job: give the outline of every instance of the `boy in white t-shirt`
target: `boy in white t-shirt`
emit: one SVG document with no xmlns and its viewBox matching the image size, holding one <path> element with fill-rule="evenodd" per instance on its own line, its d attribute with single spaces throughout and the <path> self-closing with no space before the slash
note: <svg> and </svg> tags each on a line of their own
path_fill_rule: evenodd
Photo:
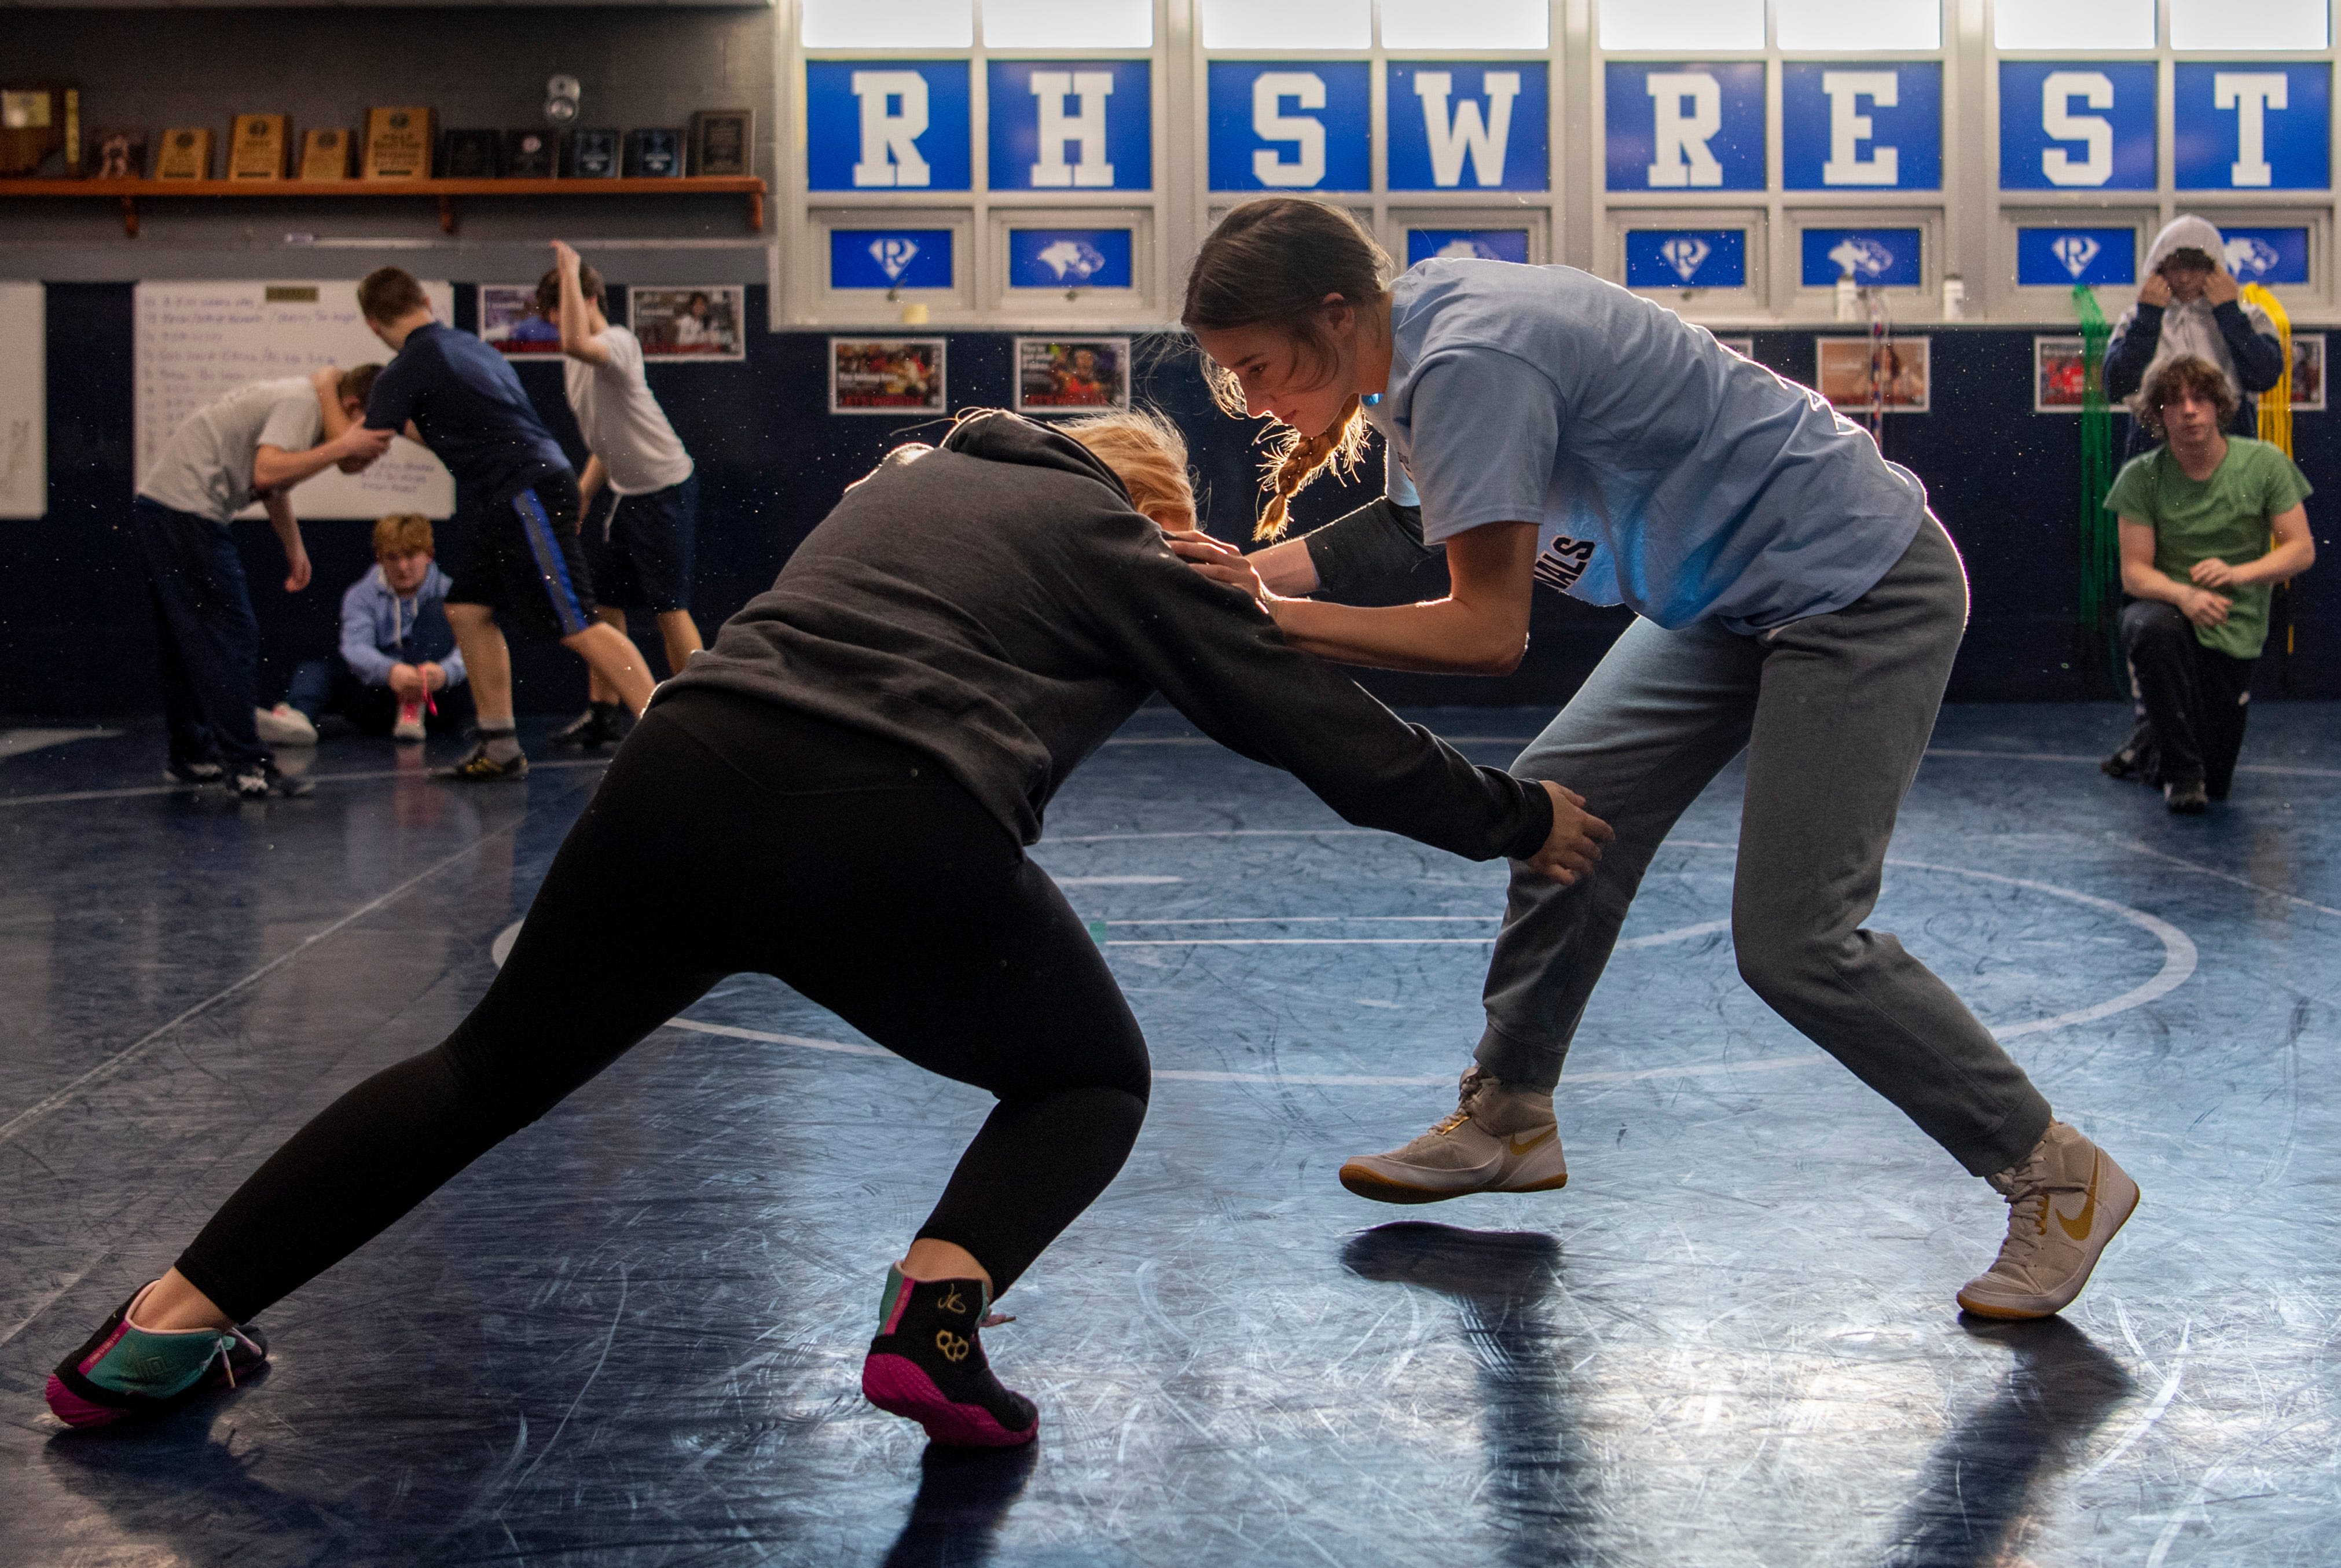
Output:
<svg viewBox="0 0 2341 1568">
<path fill-rule="evenodd" d="M 628 608 L 652 611 L 664 641 L 670 675 L 704 646 L 689 608 L 698 491 L 693 464 L 646 383 L 641 343 L 628 329 L 607 322 L 602 277 L 566 243 L 553 241 L 556 265 L 537 284 L 538 308 L 560 327 L 567 397 L 591 455 L 580 479 L 584 549 L 602 620 L 623 631 Z M 623 737 L 630 717 L 615 693 L 594 678 L 587 712 L 553 736 L 555 743 L 594 749 Z M 604 487 L 611 493 L 607 506 L 597 505 Z"/>
</svg>

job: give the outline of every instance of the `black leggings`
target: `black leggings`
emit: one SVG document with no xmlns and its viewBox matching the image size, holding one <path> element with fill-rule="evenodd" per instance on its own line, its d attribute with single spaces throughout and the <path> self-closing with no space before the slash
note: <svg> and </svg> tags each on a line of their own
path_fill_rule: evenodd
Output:
<svg viewBox="0 0 2341 1568">
<path fill-rule="evenodd" d="M 295 1135 L 224 1205 L 177 1262 L 183 1275 L 235 1321 L 247 1320 L 356 1249 L 499 1142 L 537 1118 L 730 973 L 772 974 L 918 1067 L 991 1091 L 998 1099 L 918 1236 L 964 1246 L 1004 1289 L 1111 1181 L 1136 1139 L 1151 1084 L 1144 1039 L 1098 949 L 1062 895 L 1001 824 L 921 753 L 724 693 L 681 692 L 649 713 L 624 744 L 553 864 L 507 962 L 484 997 L 444 1043 L 360 1083 Z M 859 1179 L 846 1150 L 884 1146 L 857 1138 L 840 1146 L 838 1181 Z"/>
</svg>

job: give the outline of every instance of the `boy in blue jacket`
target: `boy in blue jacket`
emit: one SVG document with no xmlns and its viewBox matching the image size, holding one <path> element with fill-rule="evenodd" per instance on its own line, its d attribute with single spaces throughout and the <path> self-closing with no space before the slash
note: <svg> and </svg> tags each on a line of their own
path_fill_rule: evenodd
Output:
<svg viewBox="0 0 2341 1568">
<path fill-rule="evenodd" d="M 433 523 L 419 514 L 383 517 L 374 529 L 376 566 L 345 590 L 341 606 L 339 660 L 308 660 L 296 668 L 287 702 L 273 717 L 306 724 L 313 743 L 318 720 L 336 713 L 367 734 L 391 734 L 401 741 L 421 741 L 430 727 L 453 729 L 462 718 L 451 699 L 466 680 L 463 657 L 443 609 L 451 580 L 435 564 Z"/>
</svg>

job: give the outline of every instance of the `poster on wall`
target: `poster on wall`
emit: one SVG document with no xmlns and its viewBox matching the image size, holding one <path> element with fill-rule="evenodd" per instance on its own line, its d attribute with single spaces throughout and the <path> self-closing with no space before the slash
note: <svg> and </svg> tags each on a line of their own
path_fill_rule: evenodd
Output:
<svg viewBox="0 0 2341 1568">
<path fill-rule="evenodd" d="M 1881 382 L 1883 386 L 1883 406 L 1888 412 L 1927 412 L 1929 405 L 1929 337 L 1893 338 L 1874 345 L 1868 338 L 1824 338 L 1817 340 L 1817 388 L 1838 410 L 1853 415 L 1868 412 Z"/>
<path fill-rule="evenodd" d="M 166 440 L 190 414 L 239 387 L 264 379 L 304 377 L 324 364 L 350 367 L 391 357 L 360 318 L 353 282 L 338 281 L 140 283 L 134 291 L 134 487 L 151 468 Z M 299 484 L 293 491 L 294 510 L 303 518 L 374 519 L 392 512 L 415 512 L 443 520 L 454 511 L 454 482 L 446 469 L 424 447 L 400 438 L 384 456 L 358 474 L 331 469 Z M 452 283 L 425 280 L 422 284 L 438 320 L 453 321 Z M 255 504 L 241 516 L 258 519 L 263 510 Z"/>
<path fill-rule="evenodd" d="M 946 412 L 945 340 L 939 338 L 830 338 L 830 412 L 833 414 L 939 415 Z"/>
<path fill-rule="evenodd" d="M 2033 339 L 2034 384 L 2034 412 L 2047 413 L 2080 413 L 2084 406 L 2086 372 L 2083 338 L 2077 336 L 2042 336 Z"/>
<path fill-rule="evenodd" d="M 2295 412 L 2323 412 L 2326 408 L 2326 333 L 2294 333 L 2291 338 L 2292 356 L 2290 408 Z"/>
<path fill-rule="evenodd" d="M 45 431 L 45 287 L 41 283 L 0 283 L 0 518 L 39 518 L 46 513 Z"/>
<path fill-rule="evenodd" d="M 483 284 L 478 289 L 478 315 L 481 339 L 510 357 L 557 357 L 561 354 L 559 325 L 539 311 L 534 285 Z"/>
<path fill-rule="evenodd" d="M 629 324 L 649 361 L 744 360 L 744 289 L 739 285 L 667 287 L 637 285 L 627 290 Z"/>
<path fill-rule="evenodd" d="M 1719 346 L 1746 359 L 1754 361 L 1753 338 L 1749 335 L 1717 336 L 1716 341 Z"/>
<path fill-rule="evenodd" d="M 1127 338 L 1062 338 L 1021 337 L 1014 342 L 1018 376 L 1014 405 L 1017 412 L 1049 414 L 1127 410 L 1131 405 L 1131 341 Z"/>
</svg>

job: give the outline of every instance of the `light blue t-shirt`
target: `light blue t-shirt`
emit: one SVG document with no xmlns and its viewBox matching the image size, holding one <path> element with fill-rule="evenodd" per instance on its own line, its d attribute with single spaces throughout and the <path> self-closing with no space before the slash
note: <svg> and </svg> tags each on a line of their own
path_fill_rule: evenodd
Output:
<svg viewBox="0 0 2341 1568">
<path fill-rule="evenodd" d="M 1741 635 L 1846 608 L 1873 586 L 1908 549 L 1926 512 L 1924 486 L 1818 395 L 1733 352 L 1666 309 L 1576 269 L 1470 260 L 1427 260 L 1393 283 L 1394 364 L 1386 393 L 1366 413 L 1390 444 L 1392 500 L 1422 505 L 1425 541 L 1436 543 L 1490 521 L 1528 521 L 1539 525 L 1538 581 L 1591 603 L 1625 604 L 1668 629 L 1711 617 Z"/>
</svg>

